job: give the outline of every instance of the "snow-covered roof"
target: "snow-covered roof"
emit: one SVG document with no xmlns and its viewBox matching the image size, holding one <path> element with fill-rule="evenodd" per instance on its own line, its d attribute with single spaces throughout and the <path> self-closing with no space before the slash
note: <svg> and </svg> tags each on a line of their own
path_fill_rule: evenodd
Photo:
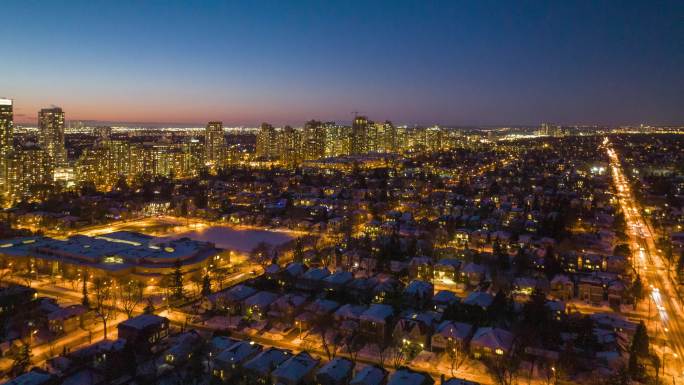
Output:
<svg viewBox="0 0 684 385">
<path fill-rule="evenodd" d="M 458 269 L 462 265 L 462 261 L 458 259 L 454 258 L 445 258 L 438 261 L 435 265 L 436 268 L 443 267 L 449 267 L 454 269 Z"/>
<path fill-rule="evenodd" d="M 345 304 L 335 311 L 334 316 L 339 319 L 358 319 L 361 314 L 366 311 L 367 307 L 362 305 Z"/>
<path fill-rule="evenodd" d="M 433 294 L 433 285 L 428 282 L 419 280 L 415 280 L 410 282 L 408 286 L 405 288 L 404 293 L 414 295 L 425 296 Z"/>
<path fill-rule="evenodd" d="M 211 294 L 207 297 L 211 302 L 215 301 L 219 298 L 225 300 L 238 302 L 243 300 L 255 294 L 257 290 L 249 286 L 243 284 L 239 284 L 227 290 L 222 291 Z"/>
<path fill-rule="evenodd" d="M 382 304 L 371 304 L 367 310 L 361 314 L 360 319 L 375 322 L 384 322 L 393 315 L 394 311 L 392 307 L 388 305 Z"/>
<path fill-rule="evenodd" d="M 227 364 L 239 364 L 253 356 L 261 350 L 261 346 L 256 344 L 252 341 L 241 341 L 234 344 L 230 347 L 220 352 L 216 357 L 216 361 Z"/>
<path fill-rule="evenodd" d="M 341 381 L 348 377 L 351 372 L 354 365 L 349 359 L 337 357 L 329 362 L 320 369 L 317 374 L 319 376 L 323 375 L 327 377 L 336 381 Z"/>
<path fill-rule="evenodd" d="M 386 375 L 386 371 L 378 367 L 371 365 L 365 367 L 360 371 L 355 376 L 350 383 L 350 385 L 381 385 Z"/>
<path fill-rule="evenodd" d="M 120 323 L 119 326 L 124 326 L 139 330 L 142 330 L 150 326 L 163 324 L 168 321 L 167 318 L 163 317 L 153 314 L 143 314 L 138 316 L 131 318 Z"/>
<path fill-rule="evenodd" d="M 319 361 L 315 359 L 305 352 L 301 352 L 278 366 L 272 373 L 272 377 L 276 380 L 276 384 L 281 381 L 288 383 L 299 383 L 305 377 L 315 369 Z"/>
<path fill-rule="evenodd" d="M 425 381 L 427 375 L 420 373 L 416 372 L 405 369 L 400 369 L 395 372 L 390 378 L 387 385 L 422 385 Z"/>
<path fill-rule="evenodd" d="M 307 310 L 314 313 L 330 313 L 339 307 L 339 303 L 331 300 L 321 299 L 317 299 L 306 307 Z"/>
<path fill-rule="evenodd" d="M 264 309 L 278 298 L 277 294 L 265 291 L 261 291 L 251 296 L 244 301 L 245 305 L 251 307 L 255 306 Z"/>
<path fill-rule="evenodd" d="M 351 272 L 343 271 L 336 271 L 336 272 L 324 278 L 323 281 L 329 284 L 338 285 L 343 285 L 349 282 L 354 278 Z"/>
<path fill-rule="evenodd" d="M 444 321 L 438 325 L 435 332 L 445 337 L 460 340 L 465 340 L 470 334 L 473 328 L 473 326 L 469 324 L 460 322 Z"/>
<path fill-rule="evenodd" d="M 292 262 L 286 266 L 285 271 L 287 274 L 293 277 L 298 277 L 302 275 L 305 271 L 307 267 L 303 264 L 298 262 Z"/>
<path fill-rule="evenodd" d="M 486 292 L 475 291 L 471 293 L 467 296 L 463 302 L 464 304 L 481 307 L 486 309 L 491 305 L 495 297 Z"/>
<path fill-rule="evenodd" d="M 264 376 L 269 374 L 271 369 L 272 368 L 279 365 L 290 357 L 291 357 L 291 353 L 288 351 L 276 348 L 270 348 L 270 349 L 263 351 L 249 361 L 245 363 L 244 368 L 253 371 L 260 375 Z"/>
<path fill-rule="evenodd" d="M 40 385 L 45 384 L 51 381 L 54 377 L 50 374 L 46 372 L 35 370 L 29 372 L 21 375 L 5 383 L 4 385 Z"/>
<path fill-rule="evenodd" d="M 483 328 L 478 328 L 471 340 L 471 345 L 482 347 L 487 347 L 493 350 L 500 349 L 507 351 L 511 348 L 513 341 L 513 334 L 505 330 L 497 328 L 487 327 L 481 327 Z"/>
<path fill-rule="evenodd" d="M 455 295 L 452 291 L 446 290 L 440 290 L 433 298 L 433 302 L 439 304 L 451 304 L 459 301 L 459 297 Z"/>
<path fill-rule="evenodd" d="M 463 272 L 469 274 L 471 273 L 476 274 L 485 274 L 486 270 L 486 268 L 482 265 L 477 264 L 473 263 L 469 263 L 465 265 L 465 266 L 462 270 Z"/>
<path fill-rule="evenodd" d="M 322 280 L 328 276 L 330 275 L 330 271 L 326 268 L 324 267 L 320 267 L 322 268 L 317 268 L 311 269 L 305 272 L 302 276 L 303 279 L 314 280 Z"/>
</svg>

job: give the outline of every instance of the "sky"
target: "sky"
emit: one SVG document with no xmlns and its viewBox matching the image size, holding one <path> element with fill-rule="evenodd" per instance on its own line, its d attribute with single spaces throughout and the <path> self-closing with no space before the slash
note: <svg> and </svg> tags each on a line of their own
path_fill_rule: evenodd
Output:
<svg viewBox="0 0 684 385">
<path fill-rule="evenodd" d="M 261 122 L 298 125 L 311 118 L 349 122 L 356 110 L 374 120 L 390 120 L 398 124 L 487 125 L 536 125 L 543 121 L 567 124 L 684 124 L 684 2 L 680 1 L 426 1 L 211 1 L 111 1 L 3 0 L 0 19 L 0 96 L 15 99 L 15 121 L 33 123 L 40 108 L 58 104 L 65 110 L 67 120 L 89 120 L 197 124 L 222 119 L 225 125 L 254 126 Z"/>
</svg>

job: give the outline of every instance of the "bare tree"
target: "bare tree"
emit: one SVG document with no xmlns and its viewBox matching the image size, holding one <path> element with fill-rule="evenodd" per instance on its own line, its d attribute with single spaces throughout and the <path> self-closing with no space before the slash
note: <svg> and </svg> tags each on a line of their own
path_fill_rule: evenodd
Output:
<svg viewBox="0 0 684 385">
<path fill-rule="evenodd" d="M 352 333 L 347 339 L 345 346 L 345 350 L 353 364 L 355 366 L 357 361 L 358 355 L 361 350 L 365 344 L 362 336 L 358 333 L 358 329 L 355 329 Z"/>
<path fill-rule="evenodd" d="M 385 349 L 383 345 L 379 342 L 375 342 L 374 344 L 377 348 L 378 350 L 377 354 L 378 360 L 379 365 L 384 368 L 387 357 L 388 349 Z"/>
<path fill-rule="evenodd" d="M 465 361 L 467 357 L 465 350 L 461 344 L 455 342 L 450 344 L 447 348 L 446 353 L 450 367 L 451 376 L 455 378 L 455 374 Z"/>
<path fill-rule="evenodd" d="M 94 311 L 102 322 L 104 339 L 107 339 L 107 327 L 108 321 L 116 315 L 116 309 L 114 305 L 114 293 L 112 289 L 111 281 L 98 277 L 93 280 L 93 293 L 94 301 L 91 301 Z"/>
<path fill-rule="evenodd" d="M 260 242 L 250 251 L 250 259 L 254 262 L 259 264 L 263 266 L 267 266 L 270 262 L 272 251 L 271 245 L 265 242 Z"/>
<path fill-rule="evenodd" d="M 143 284 L 136 280 L 131 280 L 125 281 L 118 283 L 120 289 L 118 292 L 118 298 L 120 306 L 129 319 L 132 317 L 135 309 L 143 300 Z"/>
<path fill-rule="evenodd" d="M 319 333 L 321 337 L 322 346 L 324 350 L 329 361 L 335 358 L 340 347 L 341 339 L 337 332 L 333 330 L 329 330 L 324 328 Z"/>
<path fill-rule="evenodd" d="M 405 363 L 407 358 L 405 352 L 403 348 L 397 344 L 394 344 L 388 348 L 389 352 L 389 356 L 390 362 L 393 366 L 393 367 L 397 368 L 401 366 Z"/>
<path fill-rule="evenodd" d="M 517 378 L 517 374 L 519 367 L 519 360 L 510 353 L 506 353 L 504 356 L 494 357 L 487 359 L 486 365 L 494 381 L 500 385 L 511 385 L 515 383 Z"/>
</svg>

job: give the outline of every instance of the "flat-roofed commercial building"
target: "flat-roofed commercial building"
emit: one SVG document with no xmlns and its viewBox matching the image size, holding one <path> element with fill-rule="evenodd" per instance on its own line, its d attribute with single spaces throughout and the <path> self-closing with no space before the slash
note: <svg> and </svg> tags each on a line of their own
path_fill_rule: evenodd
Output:
<svg viewBox="0 0 684 385">
<path fill-rule="evenodd" d="M 121 231 L 98 236 L 76 235 L 63 240 L 44 237 L 33 237 L 4 240 L 0 242 L 0 253 L 21 265 L 30 260 L 37 272 L 73 277 L 87 270 L 89 274 L 114 278 L 125 277 L 138 280 L 147 285 L 158 285 L 162 277 L 173 274 L 179 262 L 181 266 L 181 271 L 185 274 L 201 271 L 205 268 L 210 269 L 219 268 L 229 264 L 229 251 L 215 247 L 213 243 L 193 240 L 186 238 L 161 241 L 153 237 L 133 232 Z"/>
</svg>

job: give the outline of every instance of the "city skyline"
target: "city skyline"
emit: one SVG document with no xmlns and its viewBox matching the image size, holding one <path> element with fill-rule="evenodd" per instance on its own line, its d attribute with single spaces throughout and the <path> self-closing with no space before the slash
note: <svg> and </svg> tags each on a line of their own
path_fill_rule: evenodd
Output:
<svg viewBox="0 0 684 385">
<path fill-rule="evenodd" d="M 565 124 L 682 124 L 684 54 L 682 25 L 676 21 L 683 5 L 667 1 L 656 6 L 641 2 L 593 4 L 569 2 L 561 4 L 437 3 L 424 6 L 408 3 L 349 3 L 321 6 L 313 3 L 273 4 L 263 7 L 242 4 L 208 3 L 201 9 L 178 3 L 114 4 L 9 2 L 2 7 L 12 16 L 0 27 L 0 31 L 14 38 L 6 42 L 6 72 L 13 74 L 0 80 L 0 96 L 15 99 L 15 122 L 35 124 L 37 110 L 57 104 L 68 113 L 68 120 L 87 120 L 204 125 L 209 120 L 222 120 L 226 126 L 258 126 L 263 120 L 276 125 L 298 125 L 310 119 L 351 122 L 355 109 L 372 118 L 403 124 L 459 126 L 484 125 L 536 125 L 546 120 Z"/>
</svg>

